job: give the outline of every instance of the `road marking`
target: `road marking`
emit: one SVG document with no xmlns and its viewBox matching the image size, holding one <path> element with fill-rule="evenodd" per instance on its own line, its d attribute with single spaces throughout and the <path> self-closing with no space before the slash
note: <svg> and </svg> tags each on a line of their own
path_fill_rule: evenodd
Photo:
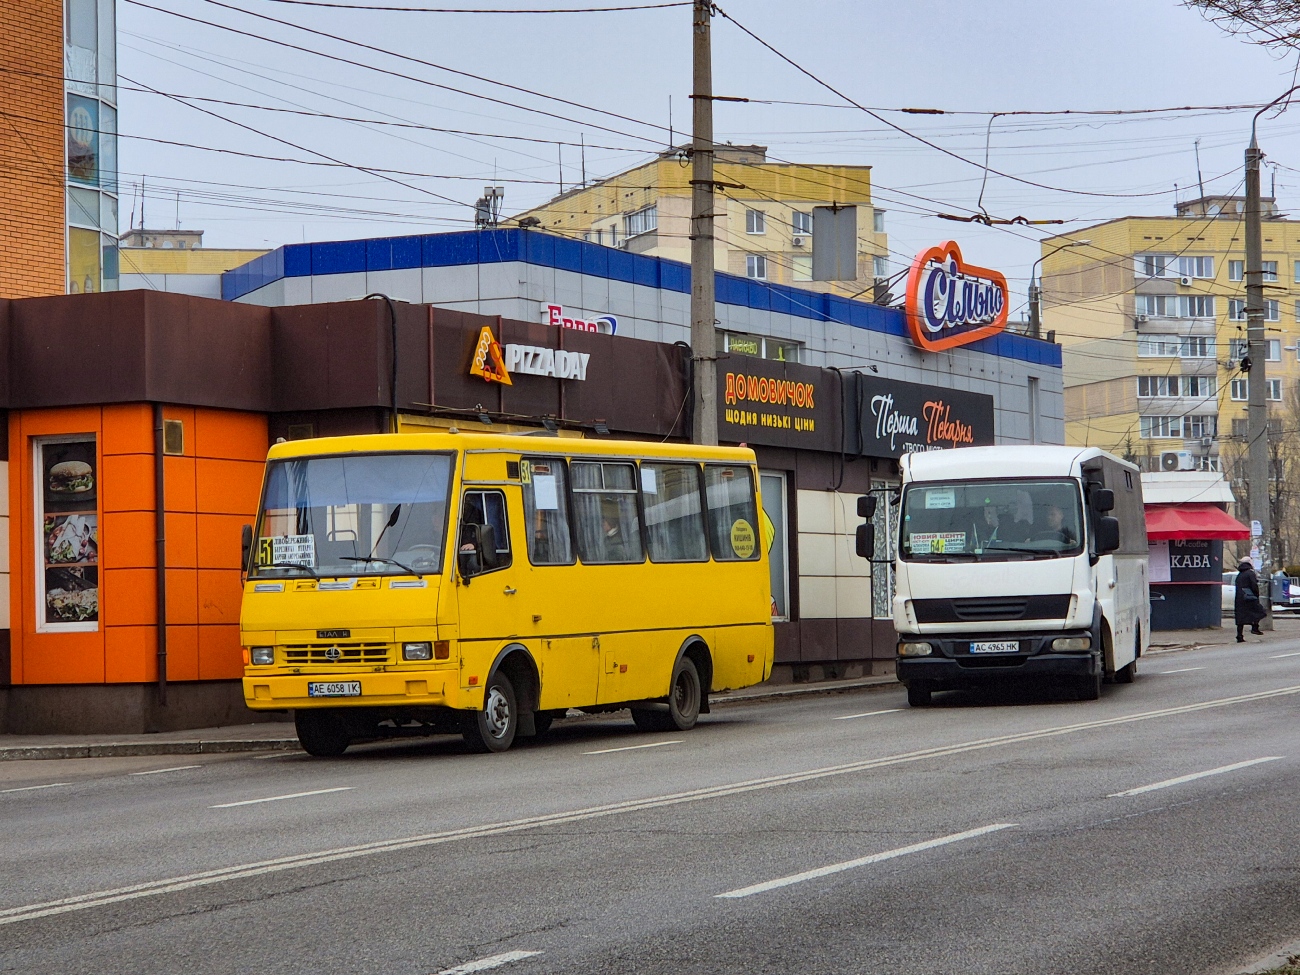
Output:
<svg viewBox="0 0 1300 975">
<path fill-rule="evenodd" d="M 81 893 L 63 898 L 0 909 L 0 926 L 113 904 L 139 898 L 163 895 L 225 882 L 363 857 L 501 835 L 535 828 L 583 822 L 610 816 L 737 795 L 794 784 L 1013 745 L 1049 738 L 1300 694 L 1300 684 L 1270 690 L 1000 736 L 926 748 L 890 756 L 724 784 L 512 820 L 477 825 L 235 865 L 109 889 Z"/>
<path fill-rule="evenodd" d="M 738 899 L 868 865 L 970 839 L 1012 827 L 1018 824 L 999 823 L 851 860 L 818 868 L 715 895 L 716 898 Z"/>
<path fill-rule="evenodd" d="M 484 958 L 440 971 L 436 975 L 467 975 L 500 967 L 504 965 L 543 954 L 539 951 L 517 950 Z"/>
<path fill-rule="evenodd" d="M 62 782 L 40 785 L 5 789 L 0 790 L 0 794 L 14 793 L 46 789 L 50 788 L 70 785 L 72 783 Z"/>
<path fill-rule="evenodd" d="M 132 773 L 129 775 L 137 776 L 141 776 L 165 773 L 170 772 L 200 768 L 200 764 L 183 766 L 143 771 Z"/>
<path fill-rule="evenodd" d="M 657 742 L 619 747 L 584 752 L 585 755 L 595 755 L 632 750 L 651 748 L 682 743 L 683 740 L 669 740 Z"/>
<path fill-rule="evenodd" d="M 841 716 L 834 717 L 833 720 L 846 720 L 864 717 L 900 712 L 903 709 L 894 708 Z"/>
<path fill-rule="evenodd" d="M 1140 787 L 1108 795 L 1108 798 L 1127 797 L 1173 786 L 1215 775 L 1226 773 L 1280 759 L 1284 756 L 1268 756 L 1182 776 Z"/>
<path fill-rule="evenodd" d="M 1170 670 L 1155 673 L 1156 676 L 1176 674 L 1201 670 L 1206 668 L 1200 666 L 1193 667 Z"/>
<path fill-rule="evenodd" d="M 1300 651 L 1292 652 L 1274 655 L 1270 655 L 1270 659 L 1276 659 L 1288 657 L 1300 656 Z"/>
<path fill-rule="evenodd" d="M 213 809 L 230 808 L 303 797 L 313 796 L 350 790 L 355 787 L 336 787 L 262 798 L 246 800 L 209 806 Z"/>
</svg>

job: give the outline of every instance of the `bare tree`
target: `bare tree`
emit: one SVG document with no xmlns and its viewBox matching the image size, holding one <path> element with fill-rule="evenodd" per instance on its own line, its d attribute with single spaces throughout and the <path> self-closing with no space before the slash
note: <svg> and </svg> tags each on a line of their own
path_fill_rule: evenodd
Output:
<svg viewBox="0 0 1300 975">
<path fill-rule="evenodd" d="M 1202 13 L 1205 18 L 1231 34 L 1245 36 L 1255 43 L 1274 49 L 1300 46 L 1300 0 L 1184 0 L 1184 5 Z"/>
</svg>

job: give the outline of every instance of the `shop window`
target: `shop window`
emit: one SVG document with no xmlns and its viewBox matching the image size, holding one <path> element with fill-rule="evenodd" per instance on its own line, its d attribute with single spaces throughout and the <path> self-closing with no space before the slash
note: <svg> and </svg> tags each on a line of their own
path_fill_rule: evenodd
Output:
<svg viewBox="0 0 1300 975">
<path fill-rule="evenodd" d="M 504 494 L 499 491 L 467 491 L 464 496 L 461 519 L 462 526 L 471 525 L 489 525 L 493 528 L 495 552 L 497 557 L 495 569 L 505 568 L 512 564 L 512 557 Z"/>
<path fill-rule="evenodd" d="M 70 178 L 94 185 L 98 182 L 99 106 L 98 100 L 69 94 L 67 105 L 67 170 Z"/>
<path fill-rule="evenodd" d="M 789 556 L 787 542 L 786 474 L 777 472 L 760 472 L 760 481 L 763 516 L 760 538 L 768 549 L 771 591 L 771 610 L 773 619 L 784 620 L 790 618 L 789 593 Z"/>
<path fill-rule="evenodd" d="M 34 468 L 37 474 L 34 497 L 37 525 L 37 631 L 42 632 L 97 631 L 99 618 L 99 587 L 96 441 L 92 434 L 72 437 L 42 439 L 34 443 Z"/>
<path fill-rule="evenodd" d="M 529 458 L 521 461 L 521 474 L 529 560 L 534 565 L 570 564 L 574 563 L 568 508 L 566 471 L 563 461 L 557 458 Z"/>
<path fill-rule="evenodd" d="M 575 462 L 570 465 L 573 488 L 574 521 L 580 557 L 584 563 L 632 563 L 644 561 L 637 504 L 637 493 L 634 464 Z"/>
<path fill-rule="evenodd" d="M 701 497 L 699 468 L 693 464 L 655 464 L 643 462 L 640 467 L 641 487 L 650 559 L 655 562 L 704 561 L 708 559 L 708 549 L 704 526 Z"/>
<path fill-rule="evenodd" d="M 101 270 L 100 263 L 101 258 L 100 235 L 97 231 L 70 228 L 68 232 L 68 292 L 72 294 L 97 292 L 101 290 L 100 279 Z"/>
<path fill-rule="evenodd" d="M 747 466 L 711 465 L 705 466 L 705 476 L 709 534 L 714 558 L 720 561 L 753 560 L 760 557 L 754 490 L 751 471 Z"/>
</svg>

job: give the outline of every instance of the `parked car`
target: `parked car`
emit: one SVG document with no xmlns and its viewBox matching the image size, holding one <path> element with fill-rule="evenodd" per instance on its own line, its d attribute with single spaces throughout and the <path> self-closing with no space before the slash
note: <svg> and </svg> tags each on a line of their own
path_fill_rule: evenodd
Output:
<svg viewBox="0 0 1300 975">
<path fill-rule="evenodd" d="M 1237 574 L 1235 571 L 1225 571 L 1223 575 L 1221 595 L 1221 606 L 1222 612 L 1225 616 L 1230 615 L 1234 612 L 1236 589 L 1235 582 Z"/>
</svg>

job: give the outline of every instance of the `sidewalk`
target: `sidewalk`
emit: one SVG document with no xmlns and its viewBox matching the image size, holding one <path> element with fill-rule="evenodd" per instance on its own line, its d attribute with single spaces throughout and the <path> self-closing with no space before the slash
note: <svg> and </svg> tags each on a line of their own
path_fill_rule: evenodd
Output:
<svg viewBox="0 0 1300 975">
<path fill-rule="evenodd" d="M 299 746 L 293 723 L 287 721 L 136 735 L 0 735 L 0 761 L 114 757 L 152 755 L 207 754 L 264 751 L 298 751 Z M 715 707 L 805 696 L 851 692 L 880 687 L 898 686 L 894 676 L 889 676 L 789 685 L 761 685 L 711 696 L 710 703 Z"/>
<path fill-rule="evenodd" d="M 1220 628 L 1162 631 L 1156 631 L 1151 634 L 1149 654 L 1154 654 L 1201 648 L 1235 645 L 1236 628 L 1229 616 Z M 1266 631 L 1263 636 L 1256 636 L 1246 633 L 1246 641 L 1255 643 L 1296 639 L 1300 638 L 1300 618 L 1293 616 L 1279 616 L 1274 618 L 1274 629 L 1271 633 Z"/>
</svg>

